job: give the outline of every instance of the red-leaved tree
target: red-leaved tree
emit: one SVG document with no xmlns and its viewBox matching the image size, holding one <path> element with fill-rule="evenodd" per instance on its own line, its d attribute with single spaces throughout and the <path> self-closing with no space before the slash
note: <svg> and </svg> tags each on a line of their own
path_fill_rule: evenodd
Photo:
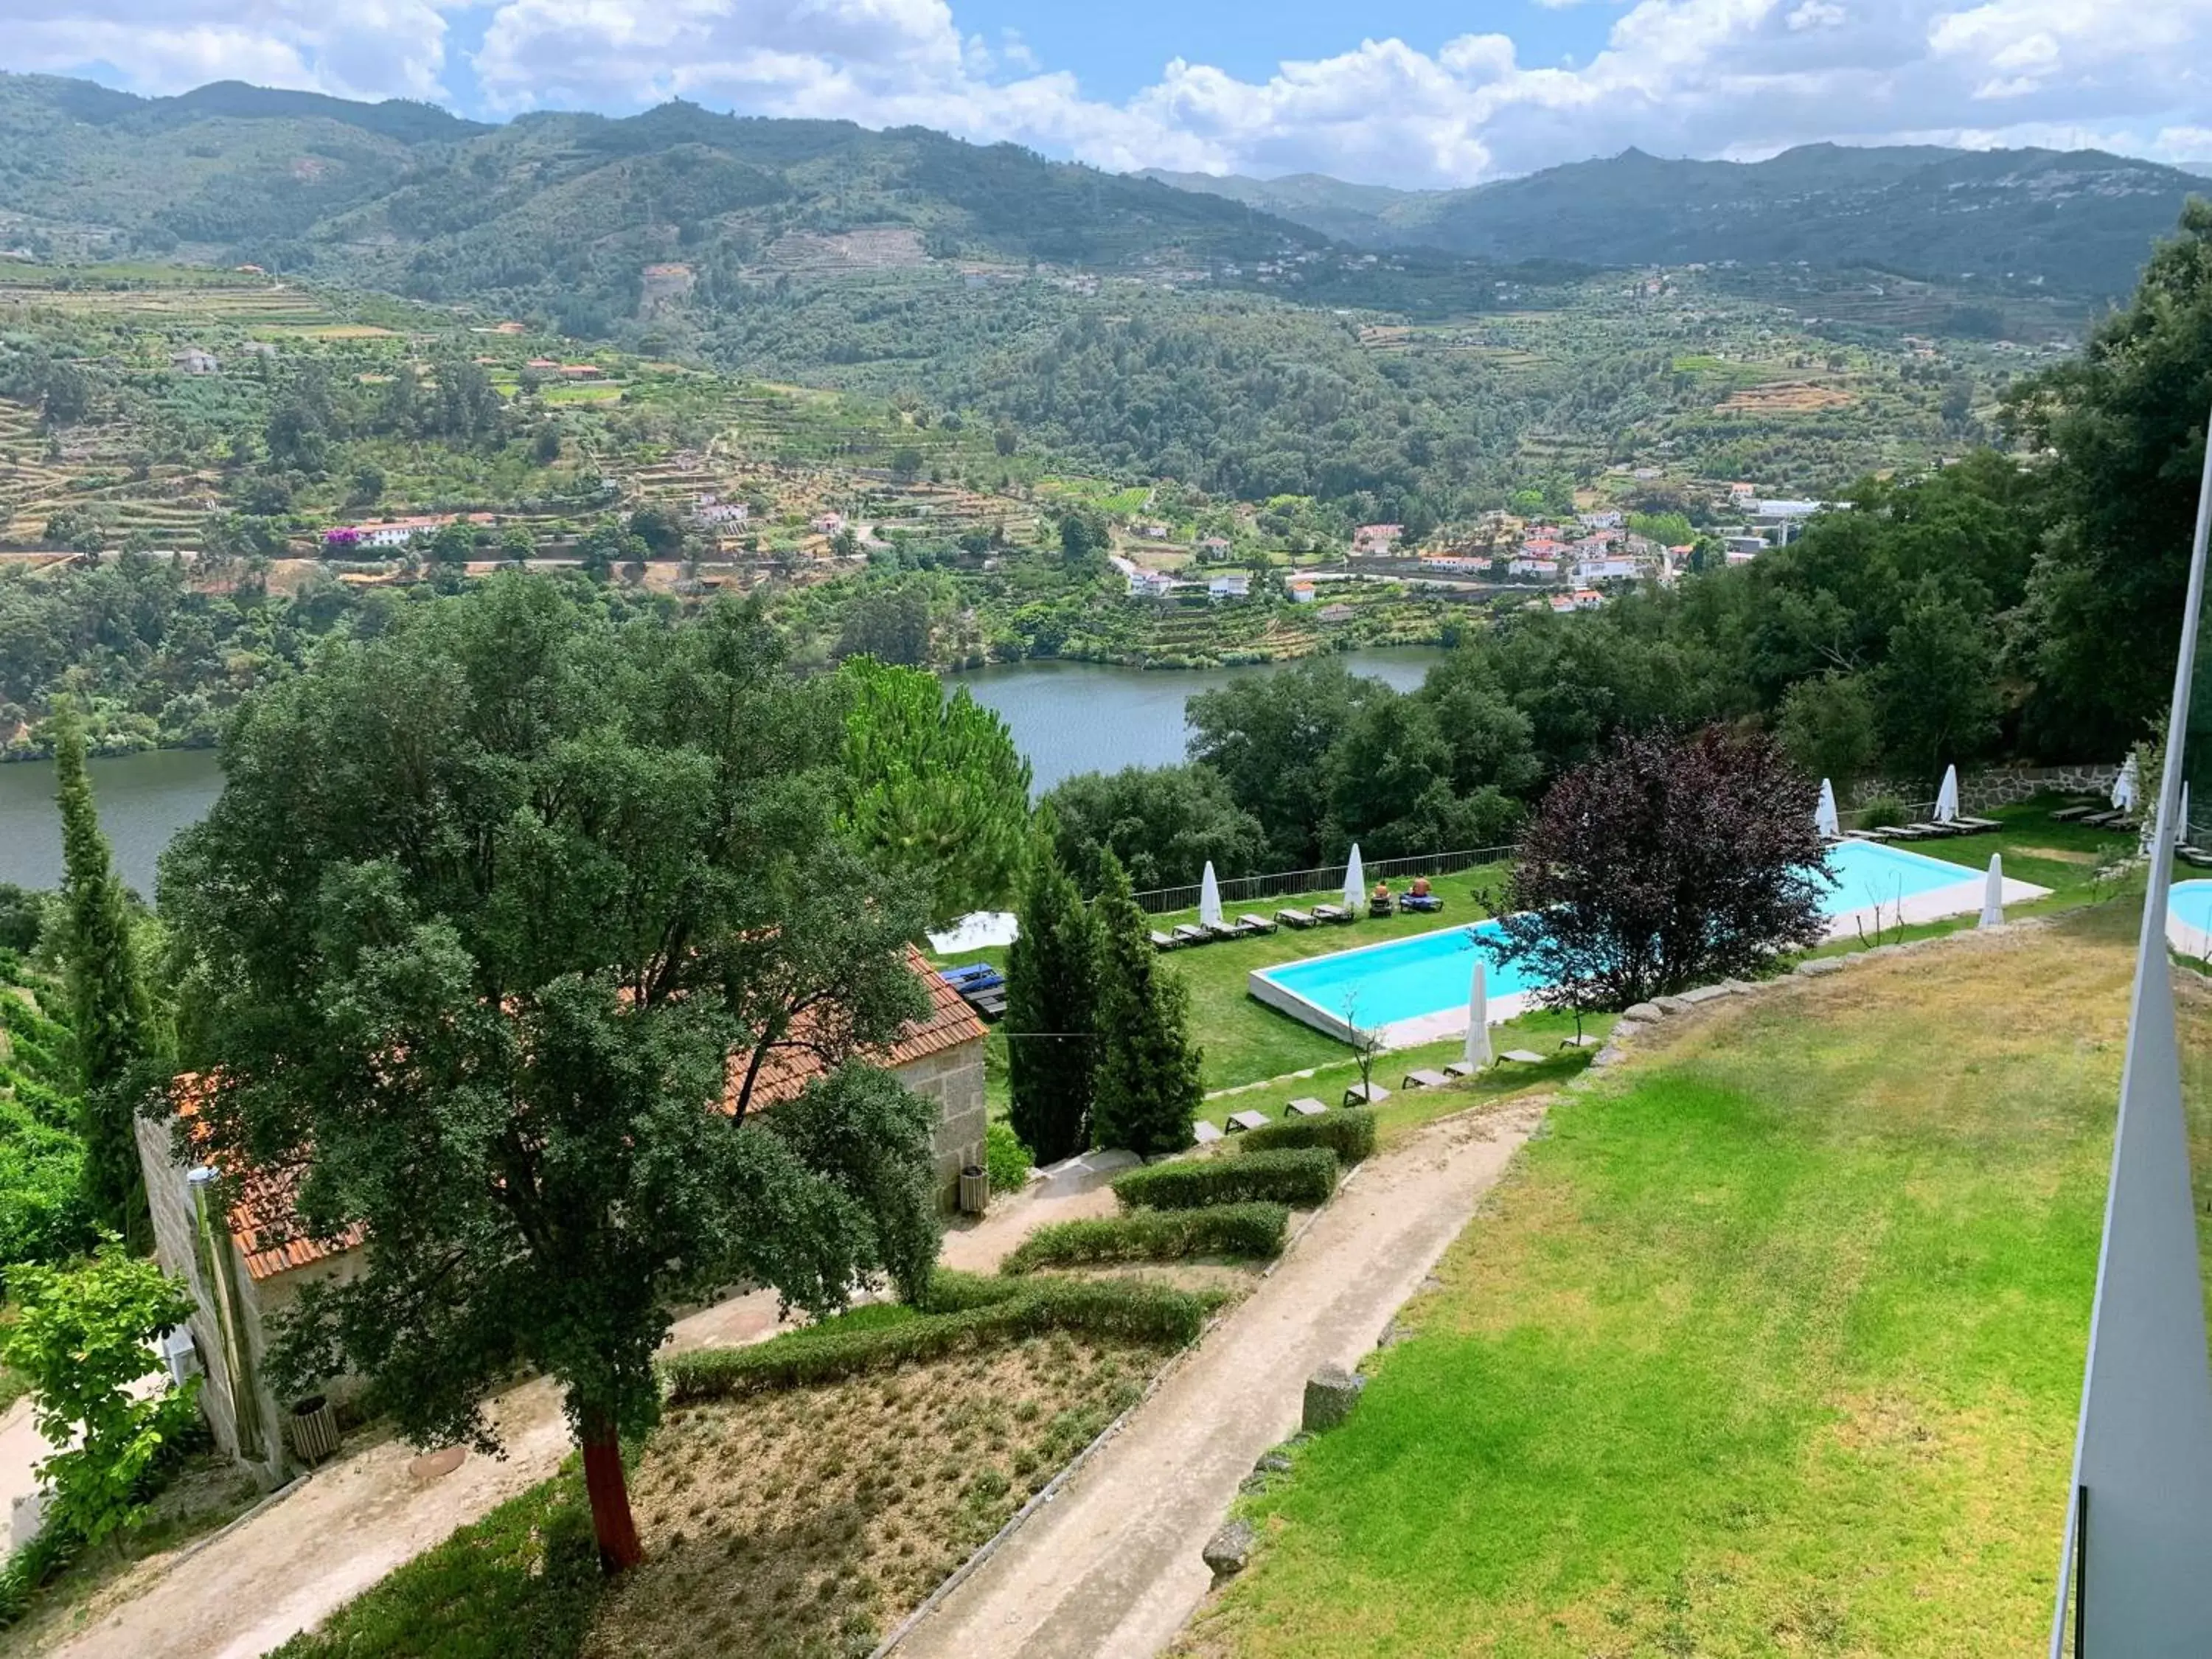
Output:
<svg viewBox="0 0 2212 1659">
<path fill-rule="evenodd" d="M 1826 881 L 1822 842 L 1813 821 L 1815 787 L 1790 767 L 1772 739 L 1759 732 L 1715 727 L 1686 736 L 1664 730 L 1619 736 L 1590 763 L 1559 778 L 1526 826 L 1501 902 L 1503 939 L 1489 949 L 1545 988 L 1535 994 L 1548 1006 L 1612 1009 L 1760 968 L 1779 952 L 1814 944 L 1821 937 Z"/>
</svg>

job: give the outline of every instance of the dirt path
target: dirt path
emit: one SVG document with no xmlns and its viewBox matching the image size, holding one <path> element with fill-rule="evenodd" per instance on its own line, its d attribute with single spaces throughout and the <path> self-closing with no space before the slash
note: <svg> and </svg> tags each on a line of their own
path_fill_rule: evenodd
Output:
<svg viewBox="0 0 2212 1659">
<path fill-rule="evenodd" d="M 380 1578 L 503 1501 L 555 1473 L 573 1444 L 553 1385 L 537 1381 L 508 1392 L 494 1410 L 507 1455 L 497 1460 L 471 1453 L 448 1474 L 416 1474 L 415 1449 L 398 1442 L 372 1445 L 326 1466 L 275 1502 L 193 1550 L 150 1559 L 100 1591 L 78 1634 L 57 1627 L 45 1636 L 27 1632 L 24 1651 L 48 1651 L 66 1659 L 253 1659 L 319 1620 Z M 947 1233 L 943 1258 L 949 1266 L 988 1272 L 1030 1231 L 1048 1221 L 1112 1212 L 1112 1196 L 1102 1188 L 1022 1196 L 980 1222 L 957 1224 Z M 773 1292 L 732 1298 L 679 1322 L 671 1340 L 672 1348 L 737 1346 L 764 1339 L 780 1328 Z"/>
<path fill-rule="evenodd" d="M 1238 1307 L 1058 1497 L 920 1625 L 898 1650 L 900 1659 L 1144 1659 L 1164 1648 L 1206 1593 L 1211 1577 L 1200 1554 L 1259 1455 L 1297 1430 L 1305 1377 L 1324 1364 L 1355 1364 L 1462 1229 L 1542 1115 L 1539 1102 L 1435 1125 L 1400 1151 L 1370 1162 L 1254 1295 Z"/>
</svg>

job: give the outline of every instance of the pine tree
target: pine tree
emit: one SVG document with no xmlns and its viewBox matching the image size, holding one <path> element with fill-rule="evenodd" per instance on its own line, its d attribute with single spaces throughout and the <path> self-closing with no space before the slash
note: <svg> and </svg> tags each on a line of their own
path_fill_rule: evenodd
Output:
<svg viewBox="0 0 2212 1659">
<path fill-rule="evenodd" d="M 1110 853 L 1102 859 L 1102 889 L 1094 907 L 1099 954 L 1098 1054 L 1092 1105 L 1093 1144 L 1100 1147 L 1125 1148 L 1145 1155 L 1182 1151 L 1191 1144 L 1194 1118 L 1200 1103 L 1200 1050 L 1189 1041 L 1188 988 L 1158 963 L 1127 873 Z"/>
<path fill-rule="evenodd" d="M 1023 893 L 1019 935 L 1007 953 L 1007 1030 L 1012 1127 L 1039 1164 L 1052 1164 L 1085 1151 L 1090 1144 L 1099 957 L 1096 927 L 1073 879 L 1058 859 L 1048 837 L 1040 837 L 1030 860 Z"/>
<path fill-rule="evenodd" d="M 63 822 L 64 893 L 69 915 L 67 975 L 82 1086 L 80 1133 L 85 1146 L 83 1176 L 87 1197 L 100 1224 L 118 1232 L 137 1249 L 150 1244 L 151 1224 L 135 1131 L 134 1110 L 144 1084 L 151 1024 L 149 1005 L 137 957 L 123 884 L 113 871 L 109 847 L 98 819 L 88 773 L 82 725 L 72 707 L 58 704 L 55 717 L 58 799 Z"/>
</svg>

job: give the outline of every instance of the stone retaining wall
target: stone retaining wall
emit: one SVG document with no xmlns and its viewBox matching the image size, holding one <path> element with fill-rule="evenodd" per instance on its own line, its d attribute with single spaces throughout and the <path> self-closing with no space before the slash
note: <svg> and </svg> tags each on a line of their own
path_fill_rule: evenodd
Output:
<svg viewBox="0 0 2212 1659">
<path fill-rule="evenodd" d="M 1961 811 L 1978 814 L 2050 793 L 2092 794 L 2108 797 L 2120 769 L 2118 762 L 2042 768 L 1997 767 L 1961 775 L 1960 788 Z M 1932 798 L 1920 798 L 1918 793 L 1925 785 L 1901 785 L 1892 781 L 1875 779 L 1863 781 L 1852 793 L 1846 811 L 1878 799 L 1897 799 L 1911 805 L 1927 805 Z"/>
</svg>

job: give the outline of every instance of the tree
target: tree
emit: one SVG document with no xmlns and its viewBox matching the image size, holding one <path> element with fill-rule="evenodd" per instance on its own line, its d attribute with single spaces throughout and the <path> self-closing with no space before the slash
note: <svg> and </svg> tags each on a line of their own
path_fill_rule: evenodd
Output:
<svg viewBox="0 0 2212 1659">
<path fill-rule="evenodd" d="M 922 453 L 914 445 L 902 445 L 894 451 L 889 460 L 888 471 L 893 482 L 902 484 L 912 483 L 920 474 L 923 463 Z"/>
<path fill-rule="evenodd" d="M 1256 819 L 1237 805 L 1219 775 L 1206 765 L 1188 764 L 1076 775 L 1063 781 L 1045 795 L 1040 807 L 1048 811 L 1059 862 L 1082 885 L 1095 885 L 1103 854 L 1112 853 L 1139 890 L 1196 883 L 1209 860 L 1222 872 L 1257 873 L 1267 866 L 1268 840 Z"/>
<path fill-rule="evenodd" d="M 927 893 L 930 918 L 938 921 L 1000 903 L 1011 896 L 1025 851 L 1029 830 L 1030 773 L 999 714 L 975 702 L 964 686 L 946 698 L 939 680 L 927 671 L 891 666 L 863 657 L 847 659 L 836 678 L 848 700 L 843 750 L 847 784 L 843 817 L 854 843 Z"/>
<path fill-rule="evenodd" d="M 1278 867 L 1310 867 L 1322 861 L 1331 809 L 1328 757 L 1358 706 L 1378 689 L 1376 683 L 1356 679 L 1339 663 L 1324 660 L 1298 664 L 1273 674 L 1245 678 L 1189 699 L 1190 758 L 1211 766 L 1221 775 L 1237 805 L 1258 820 L 1270 840 L 1270 860 Z"/>
<path fill-rule="evenodd" d="M 1019 935 L 1008 951 L 1006 1031 L 1012 1127 L 1040 1164 L 1056 1163 L 1089 1148 L 1096 1054 L 1099 946 L 1097 928 L 1074 882 L 1047 839 L 1040 837 L 1031 854 L 1019 909 Z"/>
<path fill-rule="evenodd" d="M 17 1313 L 13 1323 L 0 1329 L 0 1361 L 29 1382 L 33 1425 L 55 1451 L 37 1470 L 53 1492 L 50 1520 L 88 1544 L 99 1542 L 143 1513 L 143 1488 L 162 1448 L 192 1423 L 197 1377 L 182 1388 L 142 1391 L 133 1386 L 161 1370 L 153 1342 L 190 1316 L 194 1304 L 185 1287 L 111 1237 L 91 1259 L 62 1268 L 22 1264 L 10 1270 L 9 1289 Z"/>
<path fill-rule="evenodd" d="M 863 654 L 895 665 L 919 665 L 929 662 L 933 629 L 930 595 L 926 578 L 870 581 L 848 600 L 836 654 L 841 659 Z"/>
<path fill-rule="evenodd" d="M 1980 754 L 1996 735 L 2001 700 L 1997 684 L 1996 644 L 1991 623 L 1931 576 L 1915 589 L 1889 639 L 1887 658 L 1876 675 L 1887 761 L 1906 775 L 1933 781 L 1947 764 Z"/>
<path fill-rule="evenodd" d="M 1163 965 L 1150 942 L 1146 918 L 1136 904 L 1127 873 L 1109 854 L 1106 857 L 1094 913 L 1099 953 L 1097 1030 L 1100 1036 L 1092 1100 L 1092 1140 L 1098 1147 L 1131 1150 L 1145 1156 L 1184 1150 L 1191 1144 L 1194 1120 L 1203 1097 L 1200 1076 L 1200 1052 L 1188 1036 L 1188 992 L 1181 979 Z"/>
<path fill-rule="evenodd" d="M 681 555 L 685 543 L 684 527 L 679 517 L 669 508 L 649 505 L 637 508 L 629 517 L 629 533 L 641 540 L 655 558 L 672 558 Z"/>
<path fill-rule="evenodd" d="M 149 1081 L 147 1068 L 154 1048 L 151 1010 L 139 963 L 125 889 L 115 871 L 94 801 L 82 726 L 74 705 L 65 700 L 56 709 L 54 732 L 58 805 L 63 824 L 67 979 L 82 1085 L 81 1133 L 85 1146 L 86 1195 L 99 1222 L 143 1249 L 150 1240 L 151 1225 L 133 1117 Z"/>
<path fill-rule="evenodd" d="M 1060 542 L 1066 567 L 1071 573 L 1090 574 L 1103 568 L 1104 559 L 1111 546 L 1110 532 L 1103 514 L 1093 507 L 1071 507 L 1062 515 L 1060 525 Z"/>
<path fill-rule="evenodd" d="M 1866 675 L 1834 672 L 1796 682 L 1784 693 L 1776 732 L 1784 752 L 1797 769 L 1809 777 L 1831 779 L 1842 790 L 1869 772 L 1875 761 L 1878 745 L 1875 702 Z"/>
<path fill-rule="evenodd" d="M 1594 760 L 1555 781 L 1526 827 L 1502 901 L 1501 941 L 1486 948 L 1543 988 L 1535 994 L 1548 1007 L 1625 1007 L 1635 1002 L 1760 968 L 1779 951 L 1815 944 L 1824 931 L 1825 853 L 1813 822 L 1814 789 L 1765 735 L 1715 726 L 1686 738 L 1665 731 L 1617 736 Z"/>
<path fill-rule="evenodd" d="M 921 908 L 844 846 L 837 832 L 840 696 L 830 683 L 798 681 L 758 606 L 725 600 L 680 631 L 624 627 L 548 581 L 509 573 L 459 595 L 409 608 L 381 637 L 337 642 L 246 701 L 226 736 L 224 793 L 164 858 L 161 907 L 172 921 L 192 1060 L 206 1079 L 195 1122 L 222 1167 L 293 1172 L 302 1232 L 366 1230 L 361 1272 L 304 1291 L 274 1342 L 271 1375 L 302 1391 L 337 1373 L 366 1377 L 368 1402 L 419 1443 L 496 1443 L 483 1402 L 523 1368 L 555 1378 L 580 1441 L 602 1560 L 617 1570 L 638 1559 L 618 1445 L 658 1413 L 653 1359 L 681 1303 L 734 1282 L 770 1285 L 801 1308 L 828 1312 L 879 1271 L 910 1297 L 925 1283 L 936 1250 L 927 1156 L 934 1107 L 857 1059 L 927 1008 L 904 953 Z M 795 1099 L 770 1085 L 798 1063 L 817 1076 Z"/>
</svg>

